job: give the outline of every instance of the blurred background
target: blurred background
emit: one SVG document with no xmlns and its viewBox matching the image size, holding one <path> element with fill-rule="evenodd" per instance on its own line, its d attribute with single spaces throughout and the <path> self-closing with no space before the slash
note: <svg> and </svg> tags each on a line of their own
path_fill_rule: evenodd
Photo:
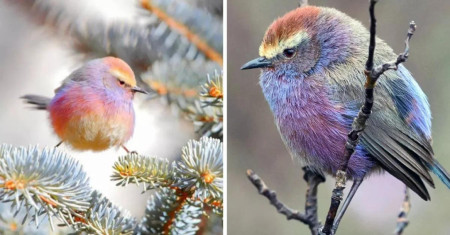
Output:
<svg viewBox="0 0 450 235">
<path fill-rule="evenodd" d="M 210 61 L 193 45 L 145 10 L 139 7 L 139 1 L 118 0 L 46 1 L 20 1 L 0 0 L 0 105 L 2 112 L 0 116 L 0 142 L 18 146 L 36 145 L 54 147 L 59 141 L 48 120 L 48 113 L 32 109 L 19 98 L 26 94 L 35 94 L 53 97 L 55 88 L 59 87 L 63 79 L 89 59 L 112 55 L 122 58 L 133 67 L 140 84 L 148 87 L 152 78 L 157 78 L 159 83 L 180 85 L 180 76 L 186 86 L 179 89 L 200 89 L 200 85 L 205 83 L 208 74 L 220 73 L 221 65 Z M 170 105 L 173 99 L 183 99 L 178 94 L 171 96 L 166 89 L 161 99 L 150 99 L 142 95 L 136 95 L 134 106 L 136 114 L 136 124 L 133 138 L 126 144 L 127 148 L 147 156 L 156 156 L 173 160 L 180 157 L 181 149 L 189 139 L 197 139 L 196 128 L 192 120 L 187 120 L 174 105 Z M 141 194 L 142 186 L 131 185 L 126 187 L 119 187 L 110 178 L 113 172 L 113 164 L 119 157 L 126 154 L 123 149 L 111 149 L 101 152 L 77 152 L 63 145 L 60 148 L 79 161 L 89 177 L 91 186 L 109 198 L 114 204 L 131 212 L 132 216 L 139 219 L 143 216 L 150 193 Z M 184 18 L 179 21 L 195 28 L 200 36 L 205 36 L 204 26 L 208 29 L 207 43 L 214 41 L 214 46 L 222 55 L 222 1 L 186 0 L 179 0 L 177 4 L 171 3 L 166 10 L 180 10 L 175 17 Z M 202 26 L 188 14 L 195 14 L 197 20 L 202 22 Z M 179 70 L 172 70 L 175 63 Z M 157 68 L 150 67 L 157 62 Z M 164 5 L 164 0 L 158 3 Z"/>
<path fill-rule="evenodd" d="M 272 206 L 265 197 L 259 195 L 244 173 L 251 168 L 278 194 L 278 198 L 292 208 L 303 211 L 306 185 L 302 178 L 303 173 L 299 164 L 291 159 L 282 142 L 273 121 L 273 117 L 259 87 L 259 70 L 240 71 L 239 69 L 245 62 L 258 57 L 258 49 L 265 31 L 272 21 L 298 6 L 298 1 L 250 0 L 246 1 L 228 0 L 228 7 L 228 165 L 228 234 L 310 234 L 307 226 L 297 221 L 289 221 Z M 418 28 L 411 42 L 410 58 L 405 64 L 428 96 L 433 114 L 433 145 L 436 157 L 446 168 L 450 170 L 450 124 L 448 120 L 450 113 L 450 105 L 448 105 L 450 84 L 450 26 L 450 2 L 437 0 L 424 1 L 414 0 L 383 0 L 376 5 L 377 26 L 377 35 L 384 40 L 398 53 L 403 51 L 405 37 L 409 22 L 413 20 L 418 24 Z M 352 202 L 339 227 L 338 234 L 392 234 L 395 228 L 397 216 L 402 203 L 404 185 L 388 174 L 372 176 L 363 183 Z M 431 202 L 426 202 L 412 193 L 412 208 L 409 216 L 410 222 L 404 234 L 450 234 L 450 191 L 435 177 L 436 189 L 430 189 Z M 310 5 L 333 7 L 359 20 L 367 27 L 369 23 L 368 1 L 341 0 L 337 1 L 311 0 Z M 330 202 L 330 194 L 336 180 L 328 177 L 326 183 L 319 186 L 319 220 L 324 221 Z"/>
</svg>

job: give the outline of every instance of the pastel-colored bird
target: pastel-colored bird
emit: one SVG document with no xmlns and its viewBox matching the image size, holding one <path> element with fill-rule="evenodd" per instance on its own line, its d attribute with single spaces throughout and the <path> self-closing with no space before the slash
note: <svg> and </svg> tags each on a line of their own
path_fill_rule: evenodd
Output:
<svg viewBox="0 0 450 235">
<path fill-rule="evenodd" d="M 100 151 L 115 146 L 122 146 L 128 153 L 128 149 L 124 145 L 133 134 L 135 122 L 135 115 L 132 100 L 136 92 L 148 93 L 137 86 L 134 74 L 129 65 L 121 59 L 113 57 L 106 57 L 98 59 L 91 60 L 70 74 L 55 91 L 55 96 L 50 98 L 34 95 L 26 95 L 22 97 L 28 103 L 36 105 L 36 109 L 49 111 L 51 124 L 55 132 L 61 141 L 57 146 L 63 142 L 78 150 L 87 150 Z"/>
<path fill-rule="evenodd" d="M 260 85 L 272 112 L 280 134 L 291 155 L 318 170 L 334 175 L 343 162 L 345 143 L 353 120 L 364 101 L 365 65 L 368 56 L 369 32 L 360 22 L 335 9 L 322 7 L 305 6 L 293 10 L 282 17 L 274 21 L 267 30 L 259 49 L 260 57 L 245 64 L 241 69 L 261 68 Z M 430 196 L 423 182 L 435 187 L 429 172 L 433 172 L 450 188 L 450 176 L 433 156 L 431 130 L 431 116 L 429 104 L 426 96 L 405 66 L 400 65 L 397 71 L 390 71 L 380 78 L 375 90 L 375 101 L 372 113 L 354 154 L 349 161 L 347 175 L 355 181 L 348 197 L 350 201 L 365 176 L 383 169 L 400 180 L 425 200 L 429 200 Z M 375 65 L 395 60 L 397 56 L 383 40 L 377 39 L 374 61 Z"/>
</svg>

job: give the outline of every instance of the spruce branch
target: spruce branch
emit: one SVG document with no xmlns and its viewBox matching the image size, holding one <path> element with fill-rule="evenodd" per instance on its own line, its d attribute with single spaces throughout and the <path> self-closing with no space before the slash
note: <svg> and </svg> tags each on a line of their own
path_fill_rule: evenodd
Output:
<svg viewBox="0 0 450 235">
<path fill-rule="evenodd" d="M 223 114 L 222 108 L 219 108 L 211 106 L 204 106 L 200 100 L 195 100 L 192 105 L 186 105 L 180 102 L 180 107 L 184 107 L 183 110 L 186 114 L 189 120 L 193 121 L 195 127 L 195 131 L 201 136 L 205 136 L 210 137 L 221 139 L 223 138 Z"/>
<path fill-rule="evenodd" d="M 77 220 L 74 225 L 75 229 L 79 232 L 85 232 L 89 234 L 109 235 L 120 234 L 133 234 L 134 230 L 136 226 L 136 219 L 130 216 L 128 212 L 123 212 L 117 207 L 112 204 L 108 199 L 104 197 L 97 191 L 92 191 L 92 198 L 90 202 L 90 207 L 87 211 L 83 219 Z"/>
<path fill-rule="evenodd" d="M 189 107 L 185 110 L 188 115 L 189 119 L 193 121 L 196 128 L 196 132 L 203 136 L 208 136 L 217 138 L 222 139 L 223 133 L 223 100 L 224 96 L 222 84 L 223 77 L 223 73 L 219 74 L 216 70 L 213 76 L 208 75 L 208 79 L 202 87 L 200 101 L 196 101 L 193 106 Z"/>
<path fill-rule="evenodd" d="M 211 211 L 216 214 L 222 216 L 223 212 L 223 177 L 222 144 L 220 140 L 207 137 L 202 137 L 199 141 L 190 140 L 182 150 L 181 160 L 170 163 L 166 160 L 141 156 L 133 154 L 122 157 L 114 164 L 115 171 L 111 180 L 119 181 L 119 185 L 144 182 L 153 186 L 145 189 L 156 189 L 148 204 L 145 217 L 138 228 L 140 234 L 195 234 L 202 220 L 200 217 Z"/>
<path fill-rule="evenodd" d="M 140 225 L 140 230 L 139 234 L 194 234 L 198 229 L 198 225 L 201 221 L 200 218 L 202 211 L 201 203 L 198 201 L 190 201 L 190 195 L 180 190 L 171 188 L 162 188 L 155 193 L 155 194 L 151 196 L 146 209 L 145 216 Z"/>
<path fill-rule="evenodd" d="M 184 191 L 194 191 L 193 196 L 203 201 L 213 198 L 222 198 L 223 188 L 223 172 L 222 149 L 222 144 L 218 139 L 203 137 L 199 140 L 201 141 L 190 140 L 184 148 L 183 146 L 181 161 L 178 163 L 177 168 L 178 182 L 173 185 Z"/>
<path fill-rule="evenodd" d="M 216 70 L 213 75 L 208 74 L 206 83 L 201 87 L 202 89 L 200 95 L 204 98 L 203 101 L 204 106 L 212 106 L 222 108 L 223 106 L 223 101 L 224 95 L 222 82 L 223 78 L 223 74 L 219 74 Z"/>
<path fill-rule="evenodd" d="M 139 185 L 142 182 L 144 190 L 154 189 L 160 187 L 166 187 L 172 185 L 174 180 L 174 163 L 171 164 L 167 159 L 161 159 L 154 157 L 147 157 L 131 153 L 125 156 L 119 157 L 118 161 L 113 165 L 114 172 L 110 179 L 113 181 L 118 181 L 117 185 L 124 186 L 131 183 Z"/>
<path fill-rule="evenodd" d="M 222 18 L 223 12 L 223 1 L 221 0 L 187 0 L 187 2 L 188 2 L 195 5 L 196 7 L 208 10 L 210 13 Z"/>
<path fill-rule="evenodd" d="M 91 234 L 131 234 L 135 226 L 135 220 L 128 215 L 121 213 L 119 209 L 111 204 L 108 199 L 104 198 L 97 192 L 91 190 L 86 174 L 79 163 L 64 153 L 53 148 L 46 148 L 41 151 L 36 147 L 14 147 L 4 144 L 0 146 L 0 200 L 2 209 L 6 205 L 10 205 L 12 217 L 2 212 L 0 216 L 0 220 L 7 225 L 9 230 L 26 231 L 36 231 L 32 234 L 40 232 L 49 233 L 40 228 L 46 217 L 51 228 L 55 230 L 54 217 L 63 222 L 60 226 L 68 226 L 78 232 L 87 232 Z M 23 216 L 21 225 L 15 222 L 16 216 Z M 34 226 L 26 224 L 27 221 L 34 222 Z"/>
<path fill-rule="evenodd" d="M 200 136 L 207 136 L 222 139 L 223 133 L 223 110 L 222 106 L 223 100 L 223 91 L 222 84 L 223 76 L 222 72 L 217 72 L 219 68 L 216 63 L 208 61 L 187 61 L 174 58 L 169 60 L 157 61 L 152 68 L 142 75 L 143 80 L 149 87 L 157 92 L 160 96 L 164 97 L 167 103 L 172 104 L 188 119 L 194 123 L 195 129 Z"/>
<path fill-rule="evenodd" d="M 223 215 L 223 198 L 209 198 L 203 201 L 206 208 L 211 210 L 211 212 L 215 214 L 220 216 L 221 218 Z"/>
<path fill-rule="evenodd" d="M 4 144 L 0 146 L 0 198 L 1 202 L 11 202 L 13 207 L 17 213 L 21 209 L 25 209 L 26 213 L 24 221 L 30 216 L 38 226 L 41 217 L 47 217 L 52 228 L 54 228 L 53 217 L 54 216 L 61 220 L 67 225 L 73 224 L 77 218 L 83 218 L 82 214 L 87 211 L 91 197 L 91 190 L 88 182 L 88 178 L 79 163 L 62 152 L 55 149 L 51 149 L 47 148 L 41 151 L 37 147 L 19 148 Z"/>
<path fill-rule="evenodd" d="M 38 226 L 31 222 L 27 223 L 19 218 L 24 218 L 26 213 L 23 209 L 17 212 L 15 207 L 10 203 L 0 203 L 0 234 L 28 234 L 43 235 L 47 235 L 50 229 L 47 224 L 45 220 L 41 220 Z"/>
<path fill-rule="evenodd" d="M 399 54 L 395 61 L 386 63 L 375 67 L 373 63 L 374 59 L 374 54 L 376 43 L 376 28 L 375 5 L 379 0 L 371 0 L 369 8 L 370 18 L 370 40 L 368 57 L 364 73 L 366 74 L 365 93 L 365 101 L 358 114 L 355 118 L 352 124 L 352 129 L 348 136 L 348 138 L 345 146 L 344 161 L 336 174 L 336 181 L 335 188 L 332 193 L 331 202 L 326 221 L 321 233 L 326 234 L 335 234 L 338 227 L 340 218 L 335 221 L 338 209 L 343 198 L 343 190 L 345 189 L 346 179 L 346 174 L 349 161 L 354 152 L 360 137 L 366 126 L 366 122 L 370 116 L 374 102 L 374 88 L 379 77 L 385 72 L 389 70 L 396 70 L 399 64 L 405 62 L 409 55 L 409 42 L 416 28 L 414 21 L 410 23 L 405 43 L 405 49 L 403 53 Z"/>
<path fill-rule="evenodd" d="M 151 88 L 157 92 L 160 96 L 165 97 L 169 104 L 176 102 L 180 99 L 186 100 L 192 103 L 192 100 L 200 98 L 201 85 L 207 81 L 206 74 L 213 73 L 220 68 L 216 63 L 209 61 L 201 60 L 189 61 L 178 58 L 173 58 L 171 59 L 155 61 L 153 66 L 142 75 L 143 81 Z"/>
<path fill-rule="evenodd" d="M 167 188 L 175 188 L 192 194 L 191 196 L 197 200 L 213 205 L 217 205 L 217 200 L 222 200 L 223 186 L 223 176 L 222 143 L 218 139 L 203 137 L 198 141 L 192 139 L 182 149 L 181 160 L 170 163 L 166 160 L 155 158 L 150 158 L 133 154 L 128 155 L 124 157 L 120 157 L 113 167 L 115 171 L 111 178 L 114 181 L 119 181 L 118 185 L 124 186 L 129 183 L 144 183 L 149 185 L 144 189 Z"/>
</svg>

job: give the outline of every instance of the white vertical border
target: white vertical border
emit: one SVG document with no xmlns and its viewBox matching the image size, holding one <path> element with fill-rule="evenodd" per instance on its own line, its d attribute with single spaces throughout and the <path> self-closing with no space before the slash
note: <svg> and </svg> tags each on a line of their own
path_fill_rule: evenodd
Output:
<svg viewBox="0 0 450 235">
<path fill-rule="evenodd" d="M 223 187 L 223 234 L 226 235 L 227 233 L 227 191 L 228 182 L 227 177 L 227 141 L 228 133 L 227 135 L 228 130 L 227 126 L 228 122 L 227 111 L 227 100 L 228 96 L 227 87 L 227 51 L 227 0 L 223 0 L 223 50 L 222 55 L 223 53 L 223 90 L 224 94 L 223 113 L 224 116 L 223 121 L 223 180 L 224 178 Z"/>
</svg>

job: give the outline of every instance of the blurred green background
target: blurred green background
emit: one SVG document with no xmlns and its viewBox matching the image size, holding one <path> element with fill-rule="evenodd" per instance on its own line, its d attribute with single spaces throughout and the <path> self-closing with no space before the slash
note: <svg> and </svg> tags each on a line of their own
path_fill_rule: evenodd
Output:
<svg viewBox="0 0 450 235">
<path fill-rule="evenodd" d="M 271 189 L 276 190 L 280 199 L 292 208 L 303 210 L 305 186 L 300 165 L 291 159 L 285 148 L 273 123 L 273 117 L 258 85 L 259 70 L 242 71 L 238 70 L 245 62 L 258 56 L 258 48 L 266 29 L 274 19 L 293 9 L 298 5 L 298 1 L 250 0 L 246 1 L 228 0 L 228 7 L 228 234 L 309 234 L 308 227 L 296 221 L 287 221 L 285 217 L 277 213 L 265 198 L 259 195 L 256 190 L 246 178 L 245 171 L 250 168 L 262 177 Z M 384 0 L 377 3 L 376 12 L 378 22 L 377 35 L 386 41 L 397 52 L 403 51 L 406 32 L 410 20 L 415 20 L 418 26 L 416 33 L 411 42 L 411 55 L 406 64 L 429 98 L 433 115 L 433 132 L 435 156 L 446 168 L 450 170 L 450 125 L 448 121 L 450 114 L 450 27 L 450 1 Z M 372 176 L 362 184 L 339 228 L 338 234 L 392 234 L 395 228 L 396 220 L 403 199 L 403 184 L 388 174 Z M 431 202 L 425 202 L 413 193 L 412 198 L 412 210 L 409 216 L 410 223 L 404 234 L 450 234 L 450 192 L 435 176 L 436 190 L 430 188 Z M 337 0 L 332 1 L 310 1 L 311 5 L 334 7 L 359 20 L 367 27 L 369 23 L 368 1 Z M 334 179 L 328 178 L 326 183 L 319 186 L 319 220 L 324 221 L 329 205 Z"/>
</svg>

